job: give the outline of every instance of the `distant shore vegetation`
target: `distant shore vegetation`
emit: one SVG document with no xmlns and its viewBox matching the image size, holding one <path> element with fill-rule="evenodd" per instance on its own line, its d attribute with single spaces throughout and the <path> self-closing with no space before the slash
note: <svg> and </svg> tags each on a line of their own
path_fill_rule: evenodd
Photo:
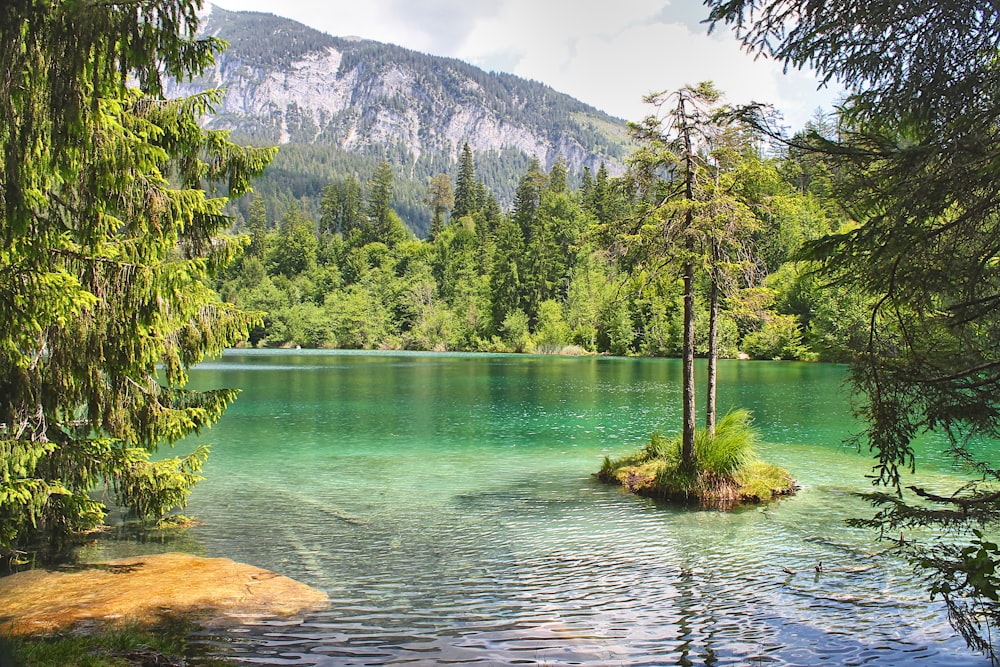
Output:
<svg viewBox="0 0 1000 667">
<path fill-rule="evenodd" d="M 251 333 L 249 346 L 282 347 L 678 356 L 682 348 L 683 322 L 682 280 L 668 256 L 654 266 L 631 266 L 623 222 L 637 218 L 642 194 L 627 176 L 611 177 L 606 169 L 583 173 L 580 188 L 570 189 L 566 165 L 560 160 L 546 173 L 535 161 L 522 176 L 512 209 L 504 210 L 476 174 L 472 153 L 465 147 L 453 174 L 441 174 L 428 182 L 426 203 L 433 216 L 429 238 L 417 239 L 390 204 L 398 175 L 384 162 L 365 183 L 351 177 L 326 185 L 319 220 L 300 207 L 257 197 L 234 229 L 250 239 L 243 256 L 218 276 L 216 287 L 222 298 L 246 310 L 264 312 L 263 324 Z M 843 361 L 854 331 L 862 330 L 863 306 L 854 294 L 821 288 L 807 263 L 793 261 L 803 242 L 829 233 L 845 225 L 828 198 L 829 178 L 822 164 L 792 155 L 764 158 L 761 147 L 748 142 L 739 148 L 739 165 L 756 173 L 755 221 L 744 244 L 747 256 L 732 262 L 718 312 L 718 357 Z M 697 284 L 696 321 L 708 323 L 711 285 L 707 277 Z M 697 354 L 708 354 L 707 327 L 698 325 Z"/>
</svg>

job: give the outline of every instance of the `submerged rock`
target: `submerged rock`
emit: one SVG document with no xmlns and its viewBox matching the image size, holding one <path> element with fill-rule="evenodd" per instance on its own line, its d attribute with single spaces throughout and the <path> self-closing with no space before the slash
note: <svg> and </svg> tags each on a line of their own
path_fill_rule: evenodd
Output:
<svg viewBox="0 0 1000 667">
<path fill-rule="evenodd" d="M 26 571 L 0 579 L 0 634 L 35 634 L 51 632 L 86 622 L 108 622 L 153 623 L 169 615 L 192 615 L 209 625 L 237 624 L 249 618 L 298 615 L 326 607 L 328 599 L 325 593 L 279 574 L 223 558 L 202 558 L 180 553 L 167 553 L 64 568 L 55 571 L 39 570 Z"/>
</svg>

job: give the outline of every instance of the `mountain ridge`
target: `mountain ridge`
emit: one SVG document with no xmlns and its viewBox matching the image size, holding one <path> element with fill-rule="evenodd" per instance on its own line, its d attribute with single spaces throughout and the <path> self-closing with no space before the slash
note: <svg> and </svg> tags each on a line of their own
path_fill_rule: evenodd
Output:
<svg viewBox="0 0 1000 667">
<path fill-rule="evenodd" d="M 465 142 L 473 149 L 482 180 L 504 201 L 510 202 L 518 179 L 533 157 L 547 170 L 561 156 L 573 174 L 605 164 L 612 173 L 620 172 L 628 144 L 625 122 L 541 83 L 502 73 L 488 72 L 457 59 L 435 56 L 366 39 L 335 37 L 292 20 L 257 12 L 236 12 L 209 5 L 198 33 L 226 40 L 230 44 L 202 78 L 169 84 L 167 95 L 186 96 L 212 87 L 226 90 L 207 127 L 231 130 L 238 140 L 284 146 L 276 161 L 277 172 L 295 172 L 282 161 L 302 162 L 297 187 L 284 188 L 284 197 L 307 201 L 311 207 L 324 183 L 351 173 L 370 173 L 372 161 L 389 160 L 400 178 L 426 182 L 435 173 L 451 173 Z M 408 185 L 400 189 L 401 214 L 417 232 L 425 230 L 429 212 L 422 211 L 418 185 Z M 314 164 L 319 147 L 328 148 L 339 167 L 326 169 Z M 265 179 L 260 189 L 274 196 L 279 189 Z"/>
</svg>

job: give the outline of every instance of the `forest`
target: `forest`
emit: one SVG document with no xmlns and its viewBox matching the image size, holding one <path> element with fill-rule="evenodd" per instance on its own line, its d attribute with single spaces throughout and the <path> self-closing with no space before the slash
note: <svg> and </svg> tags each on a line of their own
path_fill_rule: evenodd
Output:
<svg viewBox="0 0 1000 667">
<path fill-rule="evenodd" d="M 298 205 L 285 208 L 260 196 L 252 199 L 246 219 L 238 227 L 250 240 L 243 256 L 218 277 L 216 287 L 223 298 L 244 309 L 264 312 L 264 324 L 252 332 L 249 344 L 263 346 L 679 356 L 681 348 L 681 288 L 677 257 L 665 251 L 653 262 L 624 251 L 612 232 L 637 219 L 643 194 L 629 176 L 611 177 L 603 167 L 594 174 L 585 169 L 575 190 L 562 160 L 547 173 L 534 161 L 518 182 L 514 204 L 506 211 L 478 177 L 473 153 L 466 146 L 452 174 L 438 174 L 428 185 L 423 198 L 434 226 L 428 239 L 417 239 L 389 203 L 400 179 L 386 162 L 364 183 L 352 177 L 325 186 L 319 220 Z M 862 304 L 847 291 L 824 290 L 811 262 L 796 259 L 803 244 L 850 224 L 830 197 L 832 173 L 821 160 L 786 150 L 780 153 L 749 130 L 730 127 L 713 152 L 710 178 L 754 179 L 736 195 L 745 214 L 725 262 L 719 331 L 721 357 L 846 361 L 849 348 L 845 336 L 863 320 Z M 697 318 L 707 323 L 709 281 L 700 279 Z M 807 131 L 830 132 L 830 120 L 818 116 Z M 702 326 L 697 351 L 707 352 L 707 334 Z M 705 192 L 706 201 L 723 194 Z"/>
</svg>

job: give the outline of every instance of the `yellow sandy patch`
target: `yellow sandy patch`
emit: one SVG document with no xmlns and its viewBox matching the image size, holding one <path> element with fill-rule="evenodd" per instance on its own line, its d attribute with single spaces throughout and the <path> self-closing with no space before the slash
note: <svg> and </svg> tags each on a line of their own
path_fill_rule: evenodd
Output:
<svg viewBox="0 0 1000 667">
<path fill-rule="evenodd" d="M 79 566 L 59 571 L 31 570 L 0 579 L 0 634 L 31 634 L 52 632 L 84 621 L 119 621 L 150 623 L 167 614 L 196 614 L 204 617 L 209 624 L 233 623 L 249 617 L 291 616 L 321 609 L 327 605 L 327 594 L 282 575 L 224 558 L 202 558 L 180 553 L 168 553 Z"/>
</svg>

